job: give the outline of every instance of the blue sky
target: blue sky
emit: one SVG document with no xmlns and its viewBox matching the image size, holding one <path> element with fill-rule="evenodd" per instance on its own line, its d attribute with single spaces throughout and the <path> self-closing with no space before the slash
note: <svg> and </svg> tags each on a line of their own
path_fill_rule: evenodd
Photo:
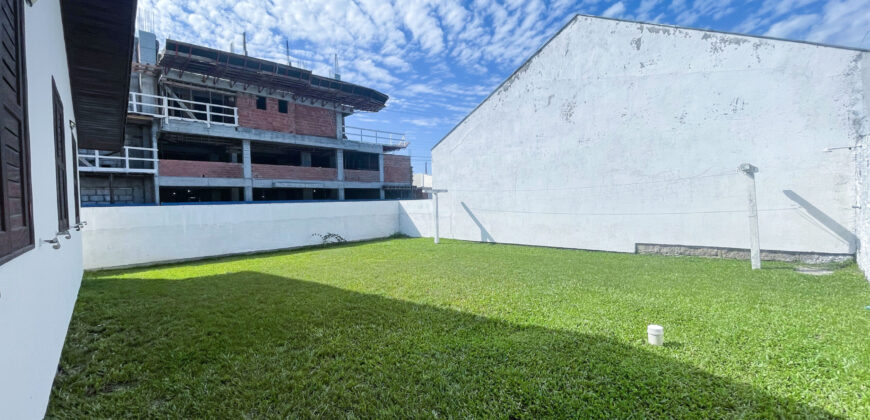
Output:
<svg viewBox="0 0 870 420">
<path fill-rule="evenodd" d="M 383 112 L 355 114 L 346 121 L 348 125 L 407 133 L 415 172 L 422 172 L 429 162 L 429 149 L 576 13 L 803 40 L 870 49 L 870 0 L 580 0 L 391 0 L 140 0 L 140 27 L 156 32 L 161 44 L 166 37 L 220 49 L 241 51 L 242 31 L 247 33 L 249 55 L 286 63 L 285 40 L 289 41 L 291 62 L 323 75 L 332 76 L 334 54 L 338 54 L 341 79 L 378 89 L 392 97 Z"/>
</svg>

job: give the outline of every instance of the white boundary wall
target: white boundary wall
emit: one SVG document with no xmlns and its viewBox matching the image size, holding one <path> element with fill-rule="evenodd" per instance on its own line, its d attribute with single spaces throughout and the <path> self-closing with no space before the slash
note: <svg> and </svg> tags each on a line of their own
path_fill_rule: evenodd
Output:
<svg viewBox="0 0 870 420">
<path fill-rule="evenodd" d="M 171 206 L 83 208 L 83 220 L 89 222 L 84 231 L 84 269 L 97 269 L 121 267 L 243 253 L 292 248 L 319 244 L 322 240 L 313 234 L 335 233 L 350 241 L 356 241 L 387 237 L 399 231 L 399 201 L 341 201 L 330 202 L 206 205 L 175 205 Z"/>
</svg>

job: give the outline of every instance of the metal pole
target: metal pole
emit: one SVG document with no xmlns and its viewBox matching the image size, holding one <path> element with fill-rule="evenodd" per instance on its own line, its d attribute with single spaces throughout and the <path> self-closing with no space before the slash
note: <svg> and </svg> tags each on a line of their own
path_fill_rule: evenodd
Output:
<svg viewBox="0 0 870 420">
<path fill-rule="evenodd" d="M 748 163 L 744 163 L 739 166 L 738 170 L 746 175 L 747 179 L 747 186 L 749 213 L 750 241 L 750 252 L 751 266 L 753 270 L 761 269 L 760 244 L 757 208 L 756 186 L 754 174 L 758 172 L 758 168 Z"/>
</svg>

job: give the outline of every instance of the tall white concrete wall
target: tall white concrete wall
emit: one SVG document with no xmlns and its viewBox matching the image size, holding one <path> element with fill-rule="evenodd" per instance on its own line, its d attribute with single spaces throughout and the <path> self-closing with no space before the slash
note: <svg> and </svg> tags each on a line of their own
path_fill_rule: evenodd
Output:
<svg viewBox="0 0 870 420">
<path fill-rule="evenodd" d="M 859 242 L 857 257 L 858 264 L 864 271 L 868 278 L 870 278 L 870 54 L 865 53 L 861 65 L 863 92 L 864 120 L 862 124 L 856 125 L 856 129 L 861 135 L 860 147 L 855 152 L 857 159 L 857 178 L 856 189 L 858 197 L 857 235 Z"/>
<path fill-rule="evenodd" d="M 83 219 L 89 223 L 84 232 L 84 269 L 109 268 L 206 257 L 298 247 L 319 244 L 322 240 L 313 234 L 335 233 L 350 241 L 387 237 L 399 231 L 399 201 L 348 201 L 275 204 L 184 205 L 179 206 L 83 208 Z"/>
<path fill-rule="evenodd" d="M 855 145 L 861 137 L 858 128 L 866 116 L 861 85 L 863 55 L 860 51 L 579 16 L 433 148 L 434 187 L 448 190 L 441 200 L 441 235 L 461 239 L 630 252 L 640 243 L 749 248 L 746 179 L 735 170 L 742 163 L 756 164 L 760 233 L 762 249 L 802 252 L 851 254 L 857 250 L 856 223 L 855 155 L 848 151 L 822 152 L 825 148 Z"/>
<path fill-rule="evenodd" d="M 64 106 L 65 116 L 69 121 L 74 119 L 59 2 L 55 0 L 45 0 L 28 7 L 24 2 L 27 85 L 34 234 L 36 242 L 35 248 L 5 263 L 0 266 L 0 419 L 37 419 L 44 415 L 82 275 L 81 232 L 71 232 L 71 239 L 60 238 L 61 248 L 56 250 L 40 241 L 55 238 L 58 225 L 57 218 L 52 101 L 52 75 L 55 80 Z M 68 184 L 61 187 L 68 189 L 71 217 L 74 213 L 72 165 L 69 125 L 65 124 L 67 143 Z"/>
</svg>

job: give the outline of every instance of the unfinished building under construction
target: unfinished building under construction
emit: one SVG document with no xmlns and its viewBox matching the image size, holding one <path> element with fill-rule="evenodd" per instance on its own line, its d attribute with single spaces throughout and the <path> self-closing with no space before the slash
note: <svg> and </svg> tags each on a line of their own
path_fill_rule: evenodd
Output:
<svg viewBox="0 0 870 420">
<path fill-rule="evenodd" d="M 345 126 L 345 118 L 357 111 L 377 112 L 385 106 L 388 96 L 375 90 L 332 78 L 319 76 L 300 68 L 168 39 L 161 54 L 154 34 L 139 30 L 133 62 L 125 146 L 119 153 L 80 149 L 78 156 L 82 205 L 125 205 L 193 202 L 249 202 L 260 201 L 390 199 L 409 198 L 412 190 L 410 157 L 397 154 L 407 147 L 405 135 Z"/>
</svg>

